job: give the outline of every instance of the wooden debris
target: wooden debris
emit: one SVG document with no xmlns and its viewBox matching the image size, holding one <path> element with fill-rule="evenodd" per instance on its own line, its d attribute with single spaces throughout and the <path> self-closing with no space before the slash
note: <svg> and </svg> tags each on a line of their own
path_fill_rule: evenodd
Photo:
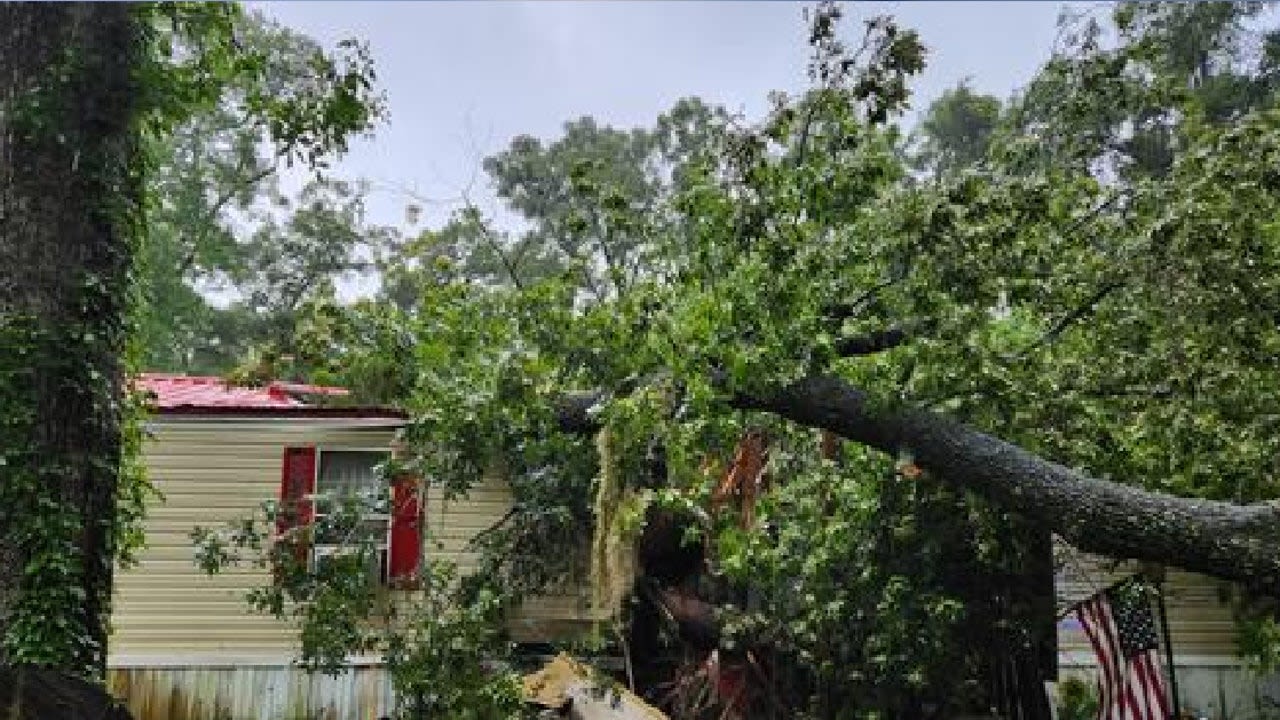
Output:
<svg viewBox="0 0 1280 720">
<path fill-rule="evenodd" d="M 538 671 L 523 677 L 524 692 L 527 702 L 559 712 L 559 716 L 577 720 L 669 720 L 667 716 L 606 675 L 602 674 L 562 653 Z"/>
</svg>

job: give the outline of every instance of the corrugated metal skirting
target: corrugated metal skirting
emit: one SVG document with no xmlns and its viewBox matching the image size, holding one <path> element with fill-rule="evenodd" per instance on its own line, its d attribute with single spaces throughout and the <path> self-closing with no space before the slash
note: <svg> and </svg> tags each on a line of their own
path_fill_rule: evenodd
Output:
<svg viewBox="0 0 1280 720">
<path fill-rule="evenodd" d="M 1280 676 L 1273 674 L 1259 674 L 1240 665 L 1220 664 L 1208 664 L 1193 658 L 1186 661 L 1179 659 L 1176 665 L 1176 677 L 1182 711 L 1198 718 L 1211 718 L 1215 720 L 1266 720 L 1280 717 Z M 1063 658 L 1071 664 L 1063 666 L 1059 679 L 1060 683 L 1068 677 L 1077 677 L 1096 688 L 1098 670 L 1091 660 L 1086 664 L 1080 662 L 1080 657 Z"/>
<path fill-rule="evenodd" d="M 377 667 L 357 667 L 339 676 L 309 675 L 297 668 L 278 666 L 241 666 L 231 667 L 114 668 L 108 670 L 108 690 L 127 703 L 136 720 L 375 720 L 389 715 L 391 707 L 390 685 L 385 671 Z"/>
</svg>

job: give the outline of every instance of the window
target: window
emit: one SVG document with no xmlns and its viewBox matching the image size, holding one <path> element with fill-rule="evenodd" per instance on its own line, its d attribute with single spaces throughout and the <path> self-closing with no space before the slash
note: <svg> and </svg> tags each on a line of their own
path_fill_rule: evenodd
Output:
<svg viewBox="0 0 1280 720">
<path fill-rule="evenodd" d="M 415 582 L 421 555 L 421 495 L 417 478 L 399 477 L 393 481 L 390 497 L 381 496 L 385 488 L 376 467 L 388 459 L 389 453 L 383 450 L 301 447 L 289 447 L 284 450 L 280 491 L 281 511 L 277 519 L 277 531 L 282 535 L 310 525 L 315 531 L 304 541 L 295 541 L 294 548 L 299 562 L 313 569 L 326 558 L 367 542 L 374 550 L 370 571 L 384 583 L 399 587 L 410 587 Z"/>
<path fill-rule="evenodd" d="M 369 569 L 386 582 L 389 556 L 391 515 L 385 498 L 379 498 L 383 485 L 377 473 L 377 466 L 387 460 L 387 452 L 320 449 L 315 488 L 317 498 L 314 519 L 317 525 L 312 552 L 313 567 L 323 562 L 324 558 L 368 544 L 372 548 L 374 566 Z"/>
</svg>

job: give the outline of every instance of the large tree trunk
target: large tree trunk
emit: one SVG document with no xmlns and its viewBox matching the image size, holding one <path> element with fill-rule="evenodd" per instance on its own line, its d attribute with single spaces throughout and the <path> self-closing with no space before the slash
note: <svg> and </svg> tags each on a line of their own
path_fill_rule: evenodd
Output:
<svg viewBox="0 0 1280 720">
<path fill-rule="evenodd" d="M 27 667 L 17 668 L 0 667 L 0 717 L 11 720 L 133 720 L 129 710 L 99 686 L 74 676 L 50 670 Z"/>
<path fill-rule="evenodd" d="M 1164 564 L 1240 583 L 1280 598 L 1280 504 L 1242 505 L 1178 497 L 1093 478 L 935 413 L 901 408 L 876 410 L 868 403 L 865 393 L 836 377 L 812 377 L 770 393 L 732 398 L 732 406 L 773 413 L 803 425 L 830 431 L 842 437 L 890 453 L 908 453 L 916 465 L 981 494 L 1034 521 L 1081 550 L 1116 557 Z M 562 396 L 556 407 L 561 428 L 568 432 L 585 432 L 597 424 L 589 409 L 603 397 L 599 392 Z"/>
<path fill-rule="evenodd" d="M 122 357 L 126 333 L 127 291 L 132 254 L 129 223 L 136 220 L 140 194 L 136 163 L 134 66 L 140 38 L 131 7 L 124 3 L 0 3 L 0 663 L 32 663 L 90 675 L 102 673 L 106 650 L 105 620 L 110 598 L 116 489 L 121 459 Z"/>
<path fill-rule="evenodd" d="M 1243 506 L 1213 501 L 1181 498 L 1090 477 L 934 413 L 906 409 L 874 410 L 863 392 L 836 378 L 826 377 L 807 378 L 770 394 L 736 398 L 736 407 L 772 412 L 801 424 L 829 430 L 851 440 L 891 453 L 909 453 L 914 463 L 950 482 L 967 487 L 1042 525 L 1083 551 L 1166 564 L 1245 584 L 1256 590 L 1280 597 L 1280 507 L 1269 504 Z"/>
</svg>

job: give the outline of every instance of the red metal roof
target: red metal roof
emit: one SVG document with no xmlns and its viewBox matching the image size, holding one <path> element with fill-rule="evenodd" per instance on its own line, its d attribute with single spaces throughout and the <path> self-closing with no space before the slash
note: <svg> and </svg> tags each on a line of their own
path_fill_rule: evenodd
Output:
<svg viewBox="0 0 1280 720">
<path fill-rule="evenodd" d="M 404 413 L 388 408 L 370 408 L 319 406 L 308 403 L 305 398 L 309 396 L 344 396 L 350 393 L 344 388 L 275 381 L 261 387 L 248 387 L 231 384 L 222 377 L 145 373 L 138 377 L 138 385 L 152 395 L 152 406 L 161 414 L 265 414 L 312 415 L 330 417 L 403 417 Z"/>
</svg>

